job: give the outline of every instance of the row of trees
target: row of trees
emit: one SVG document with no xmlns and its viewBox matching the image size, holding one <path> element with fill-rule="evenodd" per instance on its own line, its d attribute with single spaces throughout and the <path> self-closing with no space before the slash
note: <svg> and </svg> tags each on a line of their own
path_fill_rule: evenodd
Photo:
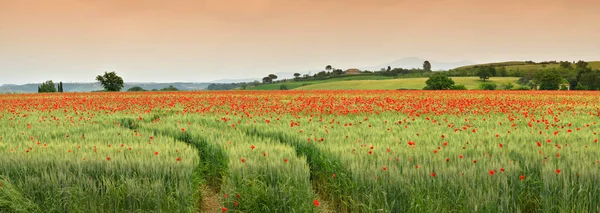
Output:
<svg viewBox="0 0 600 213">
<path fill-rule="evenodd" d="M 98 75 L 96 78 L 97 81 L 100 82 L 105 91 L 120 91 L 124 87 L 124 83 L 123 79 L 114 72 L 105 72 L 104 75 Z M 64 83 L 60 82 L 56 85 L 51 79 L 41 84 L 38 88 L 38 92 L 41 93 L 64 92 L 63 84 Z M 151 91 L 178 91 L 178 89 L 172 85 L 171 86 L 158 90 L 155 89 Z M 129 89 L 128 91 L 149 91 L 137 86 Z"/>
<path fill-rule="evenodd" d="M 49 93 L 60 92 L 64 92 L 63 86 L 62 82 L 60 82 L 57 84 L 56 84 L 51 80 L 50 80 L 43 83 L 39 86 L 38 87 L 38 93 Z"/>
</svg>

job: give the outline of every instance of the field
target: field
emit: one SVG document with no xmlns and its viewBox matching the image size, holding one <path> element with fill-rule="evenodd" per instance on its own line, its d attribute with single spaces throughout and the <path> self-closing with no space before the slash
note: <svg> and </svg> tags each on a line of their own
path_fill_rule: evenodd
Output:
<svg viewBox="0 0 600 213">
<path fill-rule="evenodd" d="M 248 87 L 247 90 L 280 90 L 280 87 L 283 83 L 289 89 L 293 89 L 305 86 L 319 84 L 335 82 L 347 81 L 370 80 L 384 80 L 393 79 L 392 77 L 384 76 L 343 76 L 345 77 L 334 78 L 322 80 L 298 81 L 290 80 L 287 82 L 281 83 L 265 84 L 259 85 L 255 87 Z"/>
<path fill-rule="evenodd" d="M 299 90 L 353 90 L 357 89 L 364 90 L 385 90 L 408 89 L 423 89 L 426 85 L 425 83 L 428 78 L 404 78 L 402 79 L 380 80 L 366 80 L 344 81 L 339 81 L 309 85 L 295 88 Z M 482 82 L 478 77 L 451 77 L 455 82 L 457 84 L 465 85 L 467 89 L 477 89 Z M 485 82 L 492 82 L 497 84 L 498 86 L 502 84 L 511 83 L 515 84 L 518 79 L 517 77 L 494 77 Z"/>
<path fill-rule="evenodd" d="M 230 91 L 218 92 L 79 93 L 4 95 L 0 97 L 0 212 L 600 212 L 600 146 L 598 142 L 600 96 L 599 92 L 553 91 Z"/>
</svg>

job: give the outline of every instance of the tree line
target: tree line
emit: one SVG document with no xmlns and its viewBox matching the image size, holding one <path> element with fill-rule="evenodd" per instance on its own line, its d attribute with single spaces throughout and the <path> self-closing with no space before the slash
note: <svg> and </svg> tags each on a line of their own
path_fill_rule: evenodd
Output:
<svg viewBox="0 0 600 213">
<path fill-rule="evenodd" d="M 124 82 L 123 78 L 119 76 L 114 72 L 106 72 L 102 75 L 96 76 L 95 80 L 101 84 L 104 89 L 103 91 L 112 92 L 116 92 L 121 91 L 124 87 Z M 56 84 L 51 80 L 41 83 L 38 87 L 38 93 L 45 93 L 64 92 L 63 84 L 64 83 L 60 82 Z M 140 91 L 176 91 L 180 90 L 172 85 L 168 85 L 170 86 L 163 88 L 159 90 L 155 89 L 151 90 L 142 89 L 144 88 L 137 86 L 135 86 L 127 90 L 131 92 Z"/>
</svg>

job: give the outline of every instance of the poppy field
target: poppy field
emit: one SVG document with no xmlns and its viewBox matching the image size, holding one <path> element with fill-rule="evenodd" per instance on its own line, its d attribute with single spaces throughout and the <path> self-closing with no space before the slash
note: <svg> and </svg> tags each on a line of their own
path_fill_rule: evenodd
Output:
<svg viewBox="0 0 600 213">
<path fill-rule="evenodd" d="M 600 123 L 600 92 L 565 91 L 389 91 L 228 91 L 224 92 L 179 92 L 24 94 L 0 96 L 0 212 L 596 212 L 600 211 Z"/>
</svg>

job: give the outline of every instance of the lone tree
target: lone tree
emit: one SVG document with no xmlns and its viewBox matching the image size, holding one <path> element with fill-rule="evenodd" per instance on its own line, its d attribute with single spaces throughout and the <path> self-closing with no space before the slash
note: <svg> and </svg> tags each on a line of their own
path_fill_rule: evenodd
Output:
<svg viewBox="0 0 600 213">
<path fill-rule="evenodd" d="M 49 80 L 43 83 L 39 86 L 38 91 L 40 93 L 50 93 L 57 92 L 55 85 L 52 80 Z"/>
<path fill-rule="evenodd" d="M 279 77 L 277 75 L 273 74 L 269 74 L 268 76 L 271 80 L 270 82 L 272 83 L 272 79 L 273 80 L 277 79 Z"/>
<path fill-rule="evenodd" d="M 262 80 L 262 81 L 264 84 L 269 83 L 273 82 L 272 81 L 272 79 L 271 78 L 267 76 L 268 77 L 264 77 Z"/>
<path fill-rule="evenodd" d="M 478 69 L 477 74 L 481 80 L 485 82 L 486 80 L 495 75 L 495 68 L 490 66 L 485 66 L 487 67 L 482 67 Z"/>
<path fill-rule="evenodd" d="M 110 91 L 120 91 L 124 86 L 124 82 L 122 78 L 118 76 L 117 76 L 115 72 L 105 72 L 104 76 L 98 75 L 95 79 L 100 82 L 105 89 L 105 90 Z"/>
<path fill-rule="evenodd" d="M 325 68 L 326 71 L 330 71 L 334 68 L 330 65 L 327 65 Z"/>
<path fill-rule="evenodd" d="M 292 75 L 296 78 L 294 79 L 297 79 L 302 75 L 299 73 L 295 73 Z"/>
<path fill-rule="evenodd" d="M 437 73 L 433 75 L 425 82 L 427 86 L 422 89 L 427 90 L 444 90 L 451 89 L 452 87 L 455 83 L 452 79 L 441 73 Z"/>
<path fill-rule="evenodd" d="M 423 70 L 426 71 L 431 71 L 431 65 L 429 61 L 424 61 L 423 66 Z"/>
</svg>

